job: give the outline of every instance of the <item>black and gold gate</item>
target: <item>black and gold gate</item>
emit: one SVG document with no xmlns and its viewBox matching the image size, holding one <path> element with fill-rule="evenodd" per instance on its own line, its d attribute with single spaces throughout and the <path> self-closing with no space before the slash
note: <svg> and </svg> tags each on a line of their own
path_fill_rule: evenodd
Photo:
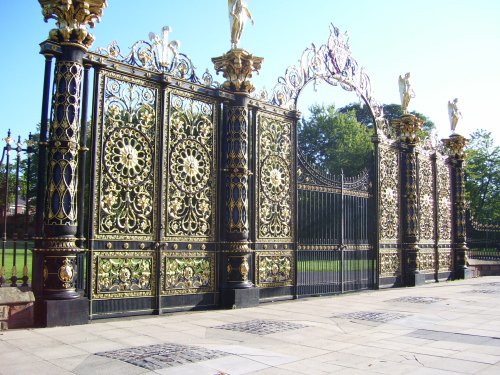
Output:
<svg viewBox="0 0 500 375">
<path fill-rule="evenodd" d="M 327 42 L 318 48 L 314 44 L 303 52 L 299 65 L 288 68 L 270 94 L 264 90 L 253 95 L 252 73 L 259 71 L 263 59 L 237 47 L 240 29 L 231 26 L 236 38 L 227 54 L 212 59 L 216 72 L 222 72 L 226 81 L 219 85 L 208 72 L 198 77 L 190 59 L 179 51 L 179 42 L 167 40 L 171 28 L 163 27 L 161 35 L 150 33 L 150 40 L 136 42 L 125 56 L 116 42 L 91 52 L 93 37 L 86 28 L 102 15 L 106 0 L 64 2 L 39 0 L 45 19 L 54 18 L 57 25 L 41 45 L 45 66 L 40 135 L 35 247 L 33 251 L 33 286 L 37 323 L 44 326 L 86 323 L 91 318 L 121 315 L 160 313 L 167 311 L 215 306 L 236 307 L 253 306 L 264 300 L 362 289 L 382 285 L 415 285 L 429 278 L 466 277 L 465 208 L 463 167 L 465 138 L 455 134 L 444 142 L 444 148 L 419 149 L 417 132 L 421 124 L 409 115 L 388 125 L 381 106 L 372 96 L 370 79 L 351 54 L 347 39 L 333 24 Z M 373 120 L 374 159 L 367 172 L 351 180 L 322 175 L 298 156 L 296 140 L 297 99 L 307 83 L 321 81 L 356 93 L 368 108 Z M 56 63 L 51 94 L 52 59 Z"/>
<path fill-rule="evenodd" d="M 376 255 L 373 243 L 373 195 L 371 191 L 371 180 L 367 170 L 352 178 L 345 178 L 343 174 L 339 176 L 328 175 L 317 170 L 299 152 L 298 180 L 297 239 L 298 243 L 297 258 L 297 292 L 298 296 L 332 294 L 374 288 L 376 278 Z"/>
</svg>

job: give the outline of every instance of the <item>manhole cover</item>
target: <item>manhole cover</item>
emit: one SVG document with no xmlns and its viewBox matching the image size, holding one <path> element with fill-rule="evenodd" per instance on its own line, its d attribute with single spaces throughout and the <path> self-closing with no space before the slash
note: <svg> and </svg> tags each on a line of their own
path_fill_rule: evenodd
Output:
<svg viewBox="0 0 500 375">
<path fill-rule="evenodd" d="M 207 349 L 199 347 L 174 344 L 157 344 L 155 345 L 135 347 L 105 352 L 95 353 L 99 356 L 115 359 L 148 369 L 153 370 L 170 367 L 207 360 L 213 359 L 229 355 L 230 354 L 220 351 Z"/>
<path fill-rule="evenodd" d="M 471 290 L 472 293 L 476 293 L 491 294 L 500 294 L 500 290 L 492 289 L 478 289 L 474 290 Z"/>
<path fill-rule="evenodd" d="M 347 313 L 335 315 L 331 318 L 354 319 L 368 321 L 379 322 L 383 323 L 403 318 L 408 316 L 405 314 L 394 313 L 376 312 L 370 312 L 363 311 L 357 312 Z"/>
<path fill-rule="evenodd" d="M 417 297 L 409 296 L 407 297 L 402 297 L 386 301 L 384 302 L 391 302 L 412 303 L 416 303 L 429 304 L 439 302 L 445 300 L 445 298 L 429 297 Z"/>
<path fill-rule="evenodd" d="M 260 335 L 265 335 L 292 330 L 308 327 L 306 325 L 289 322 L 278 321 L 270 320 L 253 320 L 249 321 L 229 324 L 213 327 L 213 328 L 242 332 Z"/>
</svg>

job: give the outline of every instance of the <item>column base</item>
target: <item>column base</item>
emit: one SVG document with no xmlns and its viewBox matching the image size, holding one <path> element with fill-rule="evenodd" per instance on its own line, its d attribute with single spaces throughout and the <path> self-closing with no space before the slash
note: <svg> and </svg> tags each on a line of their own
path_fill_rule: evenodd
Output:
<svg viewBox="0 0 500 375">
<path fill-rule="evenodd" d="M 89 321 L 89 299 L 84 297 L 80 297 L 75 299 L 61 300 L 40 300 L 35 302 L 35 316 L 37 326 L 48 327 L 63 326 L 87 324 Z"/>
<path fill-rule="evenodd" d="M 254 307 L 259 305 L 259 289 L 254 287 L 253 288 L 237 289 L 222 289 L 220 293 L 220 302 L 222 307 L 235 309 L 240 308 Z"/>
<path fill-rule="evenodd" d="M 454 277 L 454 279 L 471 279 L 472 277 L 472 273 L 470 269 L 468 268 L 463 268 L 465 269 L 461 269 L 455 270 Z"/>
<path fill-rule="evenodd" d="M 405 286 L 412 287 L 419 286 L 425 284 L 426 278 L 425 274 L 415 273 L 413 274 L 407 275 L 406 280 Z"/>
</svg>

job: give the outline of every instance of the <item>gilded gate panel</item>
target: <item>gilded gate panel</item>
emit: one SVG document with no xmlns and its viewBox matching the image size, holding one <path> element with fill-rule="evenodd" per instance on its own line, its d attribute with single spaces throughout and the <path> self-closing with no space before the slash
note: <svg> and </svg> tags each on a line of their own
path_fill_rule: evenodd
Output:
<svg viewBox="0 0 500 375">
<path fill-rule="evenodd" d="M 291 240 L 293 228 L 292 222 L 293 204 L 293 161 L 291 145 L 293 144 L 292 127 L 292 122 L 279 117 L 268 114 L 259 113 L 257 117 L 257 153 L 258 157 L 256 178 L 257 184 L 257 238 L 264 241 L 283 240 Z"/>
<path fill-rule="evenodd" d="M 170 108 L 164 122 L 168 124 L 165 146 L 164 192 L 163 196 L 167 197 L 164 209 L 166 216 L 163 237 L 170 239 L 204 241 L 215 239 L 216 197 L 217 186 L 216 179 L 217 174 L 216 141 L 216 127 L 218 110 L 215 101 L 179 91 L 171 91 L 166 97 L 165 108 Z"/>
<path fill-rule="evenodd" d="M 420 242 L 427 243 L 433 243 L 434 239 L 434 193 L 433 170 L 431 161 L 426 153 L 421 153 L 418 158 L 419 162 L 418 176 L 419 180 L 419 224 Z"/>
<path fill-rule="evenodd" d="M 156 225 L 154 198 L 156 194 L 156 170 L 155 165 L 158 128 L 158 88 L 142 79 L 131 78 L 125 75 L 104 71 L 100 77 L 100 90 L 102 97 L 99 103 L 100 120 L 97 124 L 98 147 L 96 147 L 96 184 L 94 188 L 96 196 L 94 207 L 95 212 L 94 227 L 96 239 L 145 240 L 153 240 Z"/>
<path fill-rule="evenodd" d="M 401 275 L 401 253 L 397 250 L 380 250 L 380 277 L 393 277 Z"/>
<path fill-rule="evenodd" d="M 438 262 L 438 271 L 452 271 L 453 269 L 453 250 L 450 248 L 441 248 L 443 249 L 439 249 L 438 254 L 439 257 Z"/>
<path fill-rule="evenodd" d="M 379 165 L 380 167 L 379 177 L 380 181 L 380 235 L 381 241 L 388 240 L 397 241 L 400 236 L 400 202 L 399 153 L 397 149 L 381 144 L 379 153 L 380 157 Z"/>
<path fill-rule="evenodd" d="M 274 287 L 292 285 L 294 284 L 295 266 L 294 253 L 290 251 L 263 251 L 256 253 L 256 283 L 257 287 Z"/>
<path fill-rule="evenodd" d="M 162 294 L 167 295 L 192 294 L 214 292 L 216 287 L 215 262 L 215 253 L 211 252 L 180 252 L 170 252 L 162 256 L 162 278 L 161 282 L 162 288 Z"/>
<path fill-rule="evenodd" d="M 155 289 L 155 254 L 151 251 L 96 251 L 93 255 L 93 284 L 92 297 L 95 299 L 109 299 L 153 296 Z"/>
<path fill-rule="evenodd" d="M 438 231 L 438 241 L 441 243 L 451 243 L 451 183 L 449 166 L 445 161 L 438 158 L 436 171 L 437 177 L 437 191 L 438 221 L 437 225 Z"/>
</svg>

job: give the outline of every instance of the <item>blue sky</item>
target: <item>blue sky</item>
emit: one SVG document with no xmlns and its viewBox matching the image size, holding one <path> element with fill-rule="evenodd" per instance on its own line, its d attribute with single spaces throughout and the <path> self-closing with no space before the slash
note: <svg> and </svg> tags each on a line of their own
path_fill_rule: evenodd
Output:
<svg viewBox="0 0 500 375">
<path fill-rule="evenodd" d="M 500 103 L 500 0 L 421 0 L 417 1 L 385 0 L 306 0 L 246 0 L 255 20 L 255 26 L 247 25 L 240 43 L 241 47 L 264 59 L 261 72 L 254 80 L 256 87 L 271 89 L 289 65 L 296 64 L 303 50 L 313 43 L 318 47 L 327 42 L 330 22 L 348 33 L 352 55 L 370 76 L 375 98 L 382 103 L 399 103 L 397 79 L 400 74 L 411 72 L 413 85 L 416 95 L 409 107 L 430 117 L 436 124 L 440 138 L 450 135 L 447 107 L 448 100 L 458 97 L 463 118 L 458 127 L 457 132 L 467 135 L 475 129 L 484 128 L 491 130 L 498 145 L 500 138 L 500 117 L 495 113 Z M 136 40 L 147 39 L 150 31 L 158 33 L 164 25 L 172 26 L 171 38 L 181 41 L 180 50 L 192 58 L 200 77 L 206 68 L 212 69 L 211 58 L 225 53 L 231 47 L 226 0 L 109 0 L 101 21 L 91 31 L 97 39 L 91 49 L 106 46 L 115 39 L 124 53 Z M 50 29 L 54 27 L 54 20 L 44 24 L 38 0 L 0 1 L 0 11 L 4 16 L 0 25 L 0 32 L 4 41 L 4 53 L 1 60 L 1 77 L 0 104 L 3 116 L 0 122 L 0 135 L 2 139 L 8 128 L 25 138 L 40 120 L 40 115 L 44 59 L 39 53 L 38 44 L 46 38 Z M 313 102 L 344 104 L 358 101 L 354 94 L 344 92 L 340 87 L 322 87 L 315 94 L 310 86 L 299 100 L 299 108 L 303 110 Z"/>
</svg>

